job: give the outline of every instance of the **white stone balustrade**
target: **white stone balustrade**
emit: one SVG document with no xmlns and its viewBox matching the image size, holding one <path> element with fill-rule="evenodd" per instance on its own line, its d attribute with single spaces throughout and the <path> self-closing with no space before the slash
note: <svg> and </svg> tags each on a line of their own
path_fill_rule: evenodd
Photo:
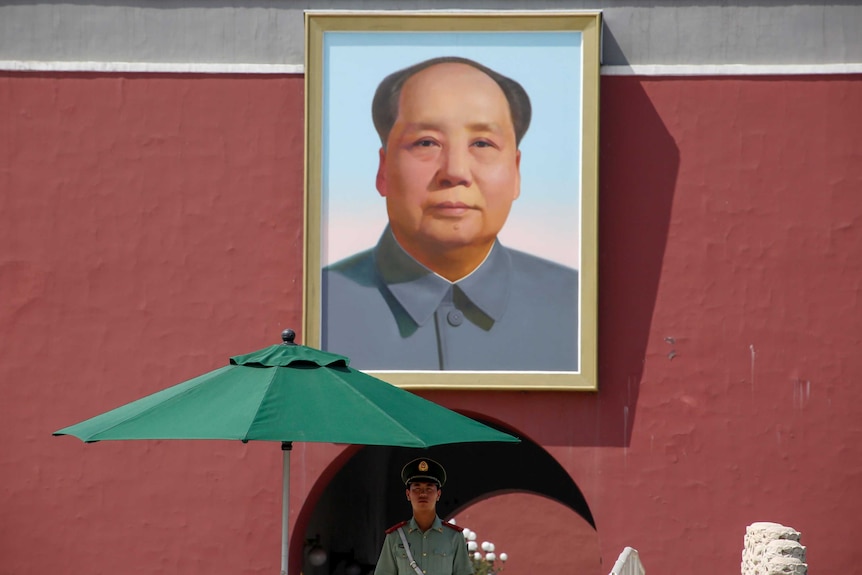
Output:
<svg viewBox="0 0 862 575">
<path fill-rule="evenodd" d="M 747 526 L 745 535 L 741 569 L 742 575 L 807 575 L 806 548 L 800 544 L 801 534 L 794 529 L 776 523 L 764 522 L 758 522 Z"/>
</svg>

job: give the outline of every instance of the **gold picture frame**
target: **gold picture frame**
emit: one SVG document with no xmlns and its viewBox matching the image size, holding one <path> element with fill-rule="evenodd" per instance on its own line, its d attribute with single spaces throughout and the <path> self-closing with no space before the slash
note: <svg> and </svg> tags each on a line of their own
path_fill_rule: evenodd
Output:
<svg viewBox="0 0 862 575">
<path fill-rule="evenodd" d="M 306 11 L 305 16 L 306 49 L 305 54 L 305 182 L 303 343 L 352 357 L 340 348 L 352 338 L 374 338 L 373 332 L 391 320 L 358 297 L 336 292 L 333 270 L 352 253 L 372 248 L 388 222 L 384 201 L 375 189 L 378 165 L 385 152 L 372 123 L 370 109 L 375 88 L 386 75 L 422 60 L 442 56 L 472 59 L 523 84 L 533 104 L 532 122 L 518 153 L 518 198 L 500 235 L 501 245 L 556 262 L 577 274 L 573 300 L 535 317 L 572 313 L 575 336 L 550 340 L 556 329 L 526 320 L 508 331 L 506 344 L 493 351 L 508 367 L 444 368 L 390 366 L 387 360 L 370 356 L 350 365 L 406 389 L 597 390 L 598 123 L 601 13 L 597 11 L 515 12 Z M 517 357 L 530 357 L 529 345 L 539 345 L 546 335 L 550 346 L 562 345 L 560 367 L 520 366 Z M 366 313 L 373 319 L 358 319 L 349 331 L 332 317 Z M 544 300 L 543 295 L 511 301 L 510 308 Z M 519 213 L 523 223 L 509 225 Z M 415 347 L 416 354 L 424 353 L 425 347 Z"/>
</svg>

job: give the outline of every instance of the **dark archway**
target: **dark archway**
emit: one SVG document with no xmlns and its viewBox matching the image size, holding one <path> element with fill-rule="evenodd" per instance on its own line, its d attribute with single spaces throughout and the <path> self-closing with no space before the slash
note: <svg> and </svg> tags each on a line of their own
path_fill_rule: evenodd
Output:
<svg viewBox="0 0 862 575">
<path fill-rule="evenodd" d="M 352 572 L 367 573 L 376 562 L 385 528 L 407 518 L 409 510 L 399 478 L 401 467 L 410 459 L 424 455 L 439 461 L 446 467 L 449 479 L 437 508 L 441 517 L 449 517 L 473 503 L 500 493 L 519 492 L 533 493 L 553 500 L 571 509 L 595 529 L 593 517 L 579 488 L 556 460 L 539 445 L 524 438 L 520 444 L 473 443 L 446 445 L 423 450 L 388 447 L 366 447 L 357 451 L 337 472 L 313 505 L 305 531 L 306 541 L 316 540 L 328 553 L 328 562 L 317 568 L 304 561 L 303 570 L 304 575 L 325 575 L 347 573 L 346 567 L 352 563 L 360 566 Z"/>
</svg>

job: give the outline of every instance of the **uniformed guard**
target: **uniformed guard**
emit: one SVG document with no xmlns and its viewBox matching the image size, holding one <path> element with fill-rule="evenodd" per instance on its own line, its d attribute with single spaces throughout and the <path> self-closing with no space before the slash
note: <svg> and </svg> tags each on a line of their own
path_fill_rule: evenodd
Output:
<svg viewBox="0 0 862 575">
<path fill-rule="evenodd" d="M 447 479 L 445 469 L 437 462 L 428 458 L 418 458 L 409 462 L 402 468 L 401 479 L 405 486 L 405 494 L 412 507 L 413 515 L 411 519 L 397 524 L 386 530 L 386 535 L 374 575 L 471 575 L 473 571 L 462 529 L 455 525 L 441 520 L 436 512 L 436 504 L 442 493 L 442 488 Z"/>
</svg>

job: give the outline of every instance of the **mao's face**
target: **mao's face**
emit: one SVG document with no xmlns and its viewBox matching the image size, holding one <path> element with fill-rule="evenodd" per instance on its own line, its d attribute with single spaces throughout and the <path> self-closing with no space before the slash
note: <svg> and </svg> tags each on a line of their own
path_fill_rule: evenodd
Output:
<svg viewBox="0 0 862 575">
<path fill-rule="evenodd" d="M 377 188 L 386 201 L 391 227 L 400 244 L 422 262 L 422 253 L 434 253 L 466 246 L 490 246 L 507 219 L 512 203 L 520 193 L 519 154 L 507 99 L 501 89 L 490 77 L 469 65 L 448 63 L 433 66 L 416 74 L 406 82 L 401 93 L 398 117 L 388 137 L 386 150 L 380 150 L 380 163 L 377 179 Z"/>
</svg>

